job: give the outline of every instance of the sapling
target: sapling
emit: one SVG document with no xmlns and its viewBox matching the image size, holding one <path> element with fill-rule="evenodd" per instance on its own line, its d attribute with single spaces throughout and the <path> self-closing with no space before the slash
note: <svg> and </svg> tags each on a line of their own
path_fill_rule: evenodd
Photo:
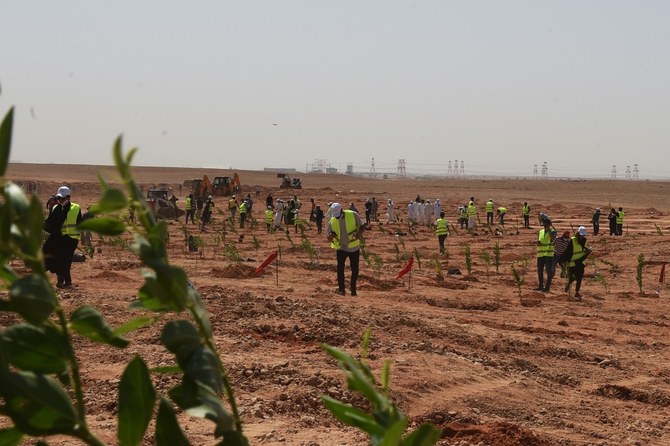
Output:
<svg viewBox="0 0 670 446">
<path fill-rule="evenodd" d="M 337 400 L 325 395 L 321 397 L 328 410 L 344 424 L 360 429 L 367 434 L 372 445 L 416 446 L 428 446 L 436 444 L 441 435 L 441 431 L 431 424 L 424 423 L 412 431 L 405 435 L 409 420 L 389 398 L 390 366 L 391 362 L 386 360 L 378 383 L 367 363 L 369 336 L 369 329 L 361 345 L 360 359 L 356 360 L 349 354 L 329 345 L 324 344 L 320 345 L 330 356 L 337 360 L 341 369 L 346 375 L 349 390 L 357 393 L 366 401 L 361 408 Z"/>
<path fill-rule="evenodd" d="M 418 269 L 421 270 L 421 257 L 417 249 L 418 248 L 414 248 L 414 255 L 417 261 Z"/>
<path fill-rule="evenodd" d="M 639 289 L 640 294 L 643 294 L 642 290 L 643 286 L 643 273 L 644 261 L 645 257 L 642 253 L 638 255 L 637 260 L 638 260 L 637 267 L 636 277 Z"/>
<path fill-rule="evenodd" d="M 252 240 L 252 245 L 256 251 L 258 250 L 261 244 L 260 240 L 255 236 L 257 235 L 253 235 Z"/>
<path fill-rule="evenodd" d="M 469 244 L 465 243 L 463 245 L 465 259 L 466 269 L 469 275 L 470 273 L 471 275 L 472 268 L 471 249 Z"/>
<path fill-rule="evenodd" d="M 489 282 L 489 270 L 491 263 L 491 258 L 490 253 L 486 250 L 484 250 L 481 254 L 480 252 L 480 257 L 484 264 L 486 269 L 487 283 Z"/>
<path fill-rule="evenodd" d="M 515 266 L 515 263 L 512 263 L 511 268 L 512 273 L 515 284 L 517 286 L 519 297 L 521 297 L 521 292 L 522 294 L 521 288 L 523 284 L 523 278 L 519 273 Z"/>
<path fill-rule="evenodd" d="M 494 258 L 494 262 L 496 273 L 500 272 L 499 271 L 499 267 L 501 263 L 501 256 L 499 242 L 498 244 L 497 240 L 492 249 L 493 250 Z"/>
<path fill-rule="evenodd" d="M 431 264 L 435 270 L 437 280 L 441 281 L 445 278 L 444 277 L 442 269 L 442 264 L 438 258 L 435 258 L 431 259 Z"/>
<path fill-rule="evenodd" d="M 657 233 L 657 235 L 662 236 L 663 236 L 663 233 L 661 228 L 655 223 L 654 224 L 655 228 Z"/>
</svg>

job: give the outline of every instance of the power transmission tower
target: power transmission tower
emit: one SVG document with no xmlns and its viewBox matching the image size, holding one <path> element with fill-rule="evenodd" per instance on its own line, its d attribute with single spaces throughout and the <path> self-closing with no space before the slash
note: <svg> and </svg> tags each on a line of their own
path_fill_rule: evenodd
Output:
<svg viewBox="0 0 670 446">
<path fill-rule="evenodd" d="M 611 175 L 611 179 L 615 179 L 617 178 L 616 165 L 612 165 Z"/>
<path fill-rule="evenodd" d="M 548 165 L 546 161 L 542 163 L 541 170 L 541 174 L 542 178 L 546 179 L 548 176 Z"/>
<path fill-rule="evenodd" d="M 369 174 L 369 178 L 376 178 L 376 174 L 374 162 L 374 157 L 372 157 L 371 160 L 371 164 Z"/>
<path fill-rule="evenodd" d="M 639 171 L 638 164 L 634 164 L 633 169 L 633 177 L 634 179 L 638 179 L 639 177 Z"/>
<path fill-rule="evenodd" d="M 625 177 L 627 179 L 631 179 L 631 170 L 630 165 L 628 165 L 626 166 Z"/>
<path fill-rule="evenodd" d="M 458 176 L 458 160 L 455 160 L 454 163 L 454 176 Z"/>
<path fill-rule="evenodd" d="M 536 179 L 538 175 L 538 168 L 537 164 L 534 164 L 533 169 L 533 175 Z"/>
<path fill-rule="evenodd" d="M 461 161 L 460 168 L 460 175 L 463 176 L 465 175 L 464 162 L 465 161 Z"/>
<path fill-rule="evenodd" d="M 397 173 L 397 177 L 400 178 L 406 178 L 406 170 L 405 159 L 400 159 L 398 160 Z"/>
<path fill-rule="evenodd" d="M 450 161 L 449 160 L 448 165 L 447 175 L 452 175 L 452 162 Z"/>
</svg>

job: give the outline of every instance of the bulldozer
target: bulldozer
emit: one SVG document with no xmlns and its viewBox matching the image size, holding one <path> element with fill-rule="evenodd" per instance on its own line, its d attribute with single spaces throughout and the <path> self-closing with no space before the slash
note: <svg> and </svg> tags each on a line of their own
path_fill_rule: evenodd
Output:
<svg viewBox="0 0 670 446">
<path fill-rule="evenodd" d="M 289 175 L 285 173 L 278 173 L 277 176 L 278 178 L 282 178 L 282 183 L 280 184 L 280 188 L 285 189 L 302 189 L 302 184 L 300 178 L 295 178 L 291 179 Z"/>
<path fill-rule="evenodd" d="M 151 187 L 147 191 L 146 201 L 154 214 L 159 219 L 174 219 L 184 215 L 185 212 L 174 205 L 170 200 L 168 196 L 168 189 L 161 187 Z"/>
<path fill-rule="evenodd" d="M 212 183 L 213 195 L 218 196 L 229 196 L 234 194 L 240 191 L 241 185 L 238 173 L 234 173 L 233 177 L 223 176 L 215 177 Z"/>
</svg>

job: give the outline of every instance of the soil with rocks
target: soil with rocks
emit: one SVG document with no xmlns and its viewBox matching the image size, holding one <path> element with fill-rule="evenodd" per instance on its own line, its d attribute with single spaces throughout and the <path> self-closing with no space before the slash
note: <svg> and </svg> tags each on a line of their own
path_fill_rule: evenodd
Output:
<svg viewBox="0 0 670 446">
<path fill-rule="evenodd" d="M 281 190 L 275 173 L 241 171 L 242 195 L 252 194 L 258 226 L 226 231 L 227 241 L 234 241 L 240 261 L 223 249 L 222 222 L 227 216 L 227 197 L 216 197 L 212 224 L 205 231 L 181 221 L 170 221 L 169 260 L 185 269 L 211 314 L 217 346 L 232 381 L 250 444 L 333 445 L 360 445 L 368 442 L 362 433 L 339 423 L 324 407 L 319 397 L 327 395 L 358 405 L 362 398 L 348 390 L 338 365 L 319 348 L 325 342 L 356 355 L 365 329 L 373 328 L 368 362 L 378 374 L 386 360 L 391 360 L 391 397 L 415 425 L 429 421 L 443 430 L 439 445 L 632 445 L 667 444 L 670 431 L 667 409 L 670 402 L 670 289 L 658 280 L 663 263 L 670 261 L 670 183 L 646 181 L 499 179 L 379 179 L 340 175 L 302 174 L 303 190 Z M 304 234 L 316 252 L 307 252 L 293 228 L 268 235 L 261 218 L 267 194 L 286 199 L 298 194 L 304 210 L 310 208 L 310 198 L 323 207 L 330 201 L 352 202 L 363 212 L 365 198 L 374 197 L 379 201 L 381 222 L 373 222 L 365 233 L 367 261 L 362 255 L 357 297 L 336 295 L 335 254 L 312 222 Z M 163 323 L 179 315 L 162 315 L 157 324 L 129 333 L 130 346 L 125 349 L 108 348 L 76 337 L 76 347 L 81 363 L 89 419 L 93 431 L 108 444 L 116 444 L 117 388 L 124 366 L 137 353 L 152 367 L 172 365 L 175 359 L 158 342 Z M 142 284 L 141 264 L 125 245 L 94 236 L 95 256 L 73 266 L 74 288 L 57 292 L 67 313 L 84 304 L 96 306 L 114 327 L 138 314 L 129 308 Z M 549 214 L 559 234 L 585 224 L 592 253 L 586 269 L 581 301 L 571 300 L 558 273 L 550 293 L 538 293 L 535 258 L 539 211 Z M 432 202 L 438 197 L 450 223 L 456 223 L 456 209 L 474 195 L 481 221 L 485 221 L 484 204 L 490 198 L 509 209 L 501 236 L 481 225 L 472 234 L 454 225 L 447 240 L 448 254 L 438 255 L 437 237 L 427 225 L 410 229 L 406 221 L 406 204 L 418 195 Z M 99 197 L 98 171 L 113 185 L 119 182 L 112 167 L 11 164 L 7 176 L 36 192 L 44 202 L 64 182 L 72 187 L 74 200 L 85 208 Z M 145 190 L 152 184 L 169 183 L 182 208 L 187 189 L 179 186 L 187 178 L 232 174 L 228 171 L 137 167 L 133 173 Z M 214 444 L 213 424 L 181 414 L 180 419 L 192 444 Z M 610 237 L 606 217 L 610 206 L 626 209 L 624 236 Z M 389 225 L 383 218 L 388 198 L 393 198 L 401 221 Z M 177 383 L 177 377 L 153 375 L 154 385 L 161 394 Z M 594 207 L 602 207 L 601 234 L 593 237 L 590 221 Z M 267 256 L 279 249 L 280 259 L 258 275 L 254 270 Z M 523 229 L 520 213 L 525 200 L 532 208 L 531 229 Z M 187 251 L 185 230 L 203 242 L 197 252 Z M 394 279 L 413 254 L 415 261 L 410 275 Z M 641 291 L 636 275 L 639 254 L 644 254 Z M 0 314 L 0 327 L 16 322 L 10 314 Z M 76 444 L 69 438 L 48 439 L 52 445 Z M 495 268 L 493 248 L 500 247 L 500 265 Z M 471 249 L 470 272 L 463 249 L 467 244 Z M 518 287 L 512 272 L 512 264 L 523 281 Z M 10 423 L 0 416 L 0 427 Z"/>
</svg>

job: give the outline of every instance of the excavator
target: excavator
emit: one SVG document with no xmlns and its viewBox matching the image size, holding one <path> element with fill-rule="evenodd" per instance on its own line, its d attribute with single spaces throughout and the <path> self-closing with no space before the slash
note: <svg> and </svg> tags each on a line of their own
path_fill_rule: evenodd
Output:
<svg viewBox="0 0 670 446">
<path fill-rule="evenodd" d="M 218 196 L 229 196 L 234 194 L 240 191 L 241 186 L 240 179 L 238 173 L 234 173 L 232 177 L 227 176 L 223 176 L 215 177 L 212 183 L 213 195 Z"/>
<path fill-rule="evenodd" d="M 212 184 L 209 179 L 207 175 L 203 175 L 203 179 L 195 179 L 191 180 L 191 192 L 196 200 L 200 198 L 204 200 L 206 199 L 208 195 L 213 195 L 213 191 Z"/>
</svg>

